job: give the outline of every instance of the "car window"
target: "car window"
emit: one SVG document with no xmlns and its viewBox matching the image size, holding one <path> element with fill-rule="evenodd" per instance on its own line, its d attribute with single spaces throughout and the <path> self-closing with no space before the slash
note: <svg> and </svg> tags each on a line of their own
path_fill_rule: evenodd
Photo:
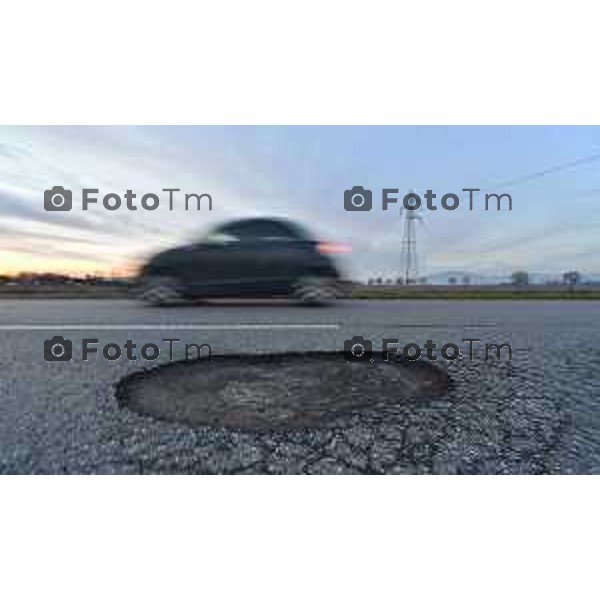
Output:
<svg viewBox="0 0 600 600">
<path fill-rule="evenodd" d="M 203 239 L 203 243 L 220 244 L 227 244 L 227 243 L 239 241 L 239 239 L 237 236 L 219 231 L 214 231 L 207 234 Z"/>
<path fill-rule="evenodd" d="M 299 229 L 280 222 L 263 220 L 265 221 L 247 221 L 229 224 L 215 230 L 214 234 L 229 236 L 242 241 L 256 239 L 270 239 L 274 240 L 281 239 L 293 239 L 291 240 L 305 239 L 303 233 Z"/>
</svg>

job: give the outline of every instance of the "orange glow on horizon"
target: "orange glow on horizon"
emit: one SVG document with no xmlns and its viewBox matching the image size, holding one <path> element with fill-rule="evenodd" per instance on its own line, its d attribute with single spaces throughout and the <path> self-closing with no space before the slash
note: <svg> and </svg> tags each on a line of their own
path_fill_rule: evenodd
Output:
<svg viewBox="0 0 600 600">
<path fill-rule="evenodd" d="M 110 266 L 104 265 L 88 260 L 68 259 L 56 260 L 50 259 L 46 260 L 14 252 L 0 251 L 0 275 L 13 276 L 23 273 L 49 273 L 79 277 L 90 275 L 102 277 L 131 277 L 136 271 L 139 266 L 133 263 Z"/>
</svg>

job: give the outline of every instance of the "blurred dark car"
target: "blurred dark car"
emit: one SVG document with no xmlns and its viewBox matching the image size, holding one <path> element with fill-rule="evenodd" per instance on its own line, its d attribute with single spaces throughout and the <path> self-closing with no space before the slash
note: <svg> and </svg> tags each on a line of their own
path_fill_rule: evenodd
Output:
<svg viewBox="0 0 600 600">
<path fill-rule="evenodd" d="M 141 270 L 138 288 L 140 297 L 151 304 L 164 305 L 195 299 L 222 297 L 256 298 L 286 296 L 294 298 L 306 304 L 324 304 L 336 298 L 340 273 L 331 255 L 348 250 L 342 245 L 317 241 L 302 227 L 290 221 L 281 219 L 253 218 L 228 223 L 215 228 L 197 243 L 162 252 L 151 259 Z"/>
</svg>

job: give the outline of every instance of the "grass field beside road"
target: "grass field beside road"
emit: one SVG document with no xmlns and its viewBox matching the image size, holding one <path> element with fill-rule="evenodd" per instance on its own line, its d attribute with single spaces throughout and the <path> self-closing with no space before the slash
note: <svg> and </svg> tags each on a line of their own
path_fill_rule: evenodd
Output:
<svg viewBox="0 0 600 600">
<path fill-rule="evenodd" d="M 400 300 L 405 299 L 416 300 L 420 299 L 427 300 L 435 299 L 444 300 L 578 300 L 600 300 L 600 289 L 595 288 L 570 290 L 542 289 L 514 289 L 510 288 L 505 290 L 477 288 L 455 290 L 448 286 L 441 291 L 439 287 L 428 289 L 425 285 L 413 288 L 409 287 L 390 289 L 362 288 L 353 290 L 350 295 L 351 299 L 364 300 Z"/>
<path fill-rule="evenodd" d="M 600 285 L 585 285 L 570 289 L 566 286 L 551 286 L 535 285 L 522 287 L 508 286 L 457 286 L 443 285 L 387 286 L 369 286 L 357 284 L 343 284 L 342 297 L 358 300 L 514 300 L 600 300 Z M 124 299 L 131 297 L 131 288 L 126 286 L 106 285 L 46 284 L 34 285 L 12 284 L 14 285 L 0 285 L 0 298 L 15 299 L 43 298 L 54 299 Z"/>
</svg>

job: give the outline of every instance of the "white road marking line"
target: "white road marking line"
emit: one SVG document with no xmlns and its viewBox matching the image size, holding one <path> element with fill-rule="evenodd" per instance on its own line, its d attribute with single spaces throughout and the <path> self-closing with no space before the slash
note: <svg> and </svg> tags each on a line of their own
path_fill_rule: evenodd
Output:
<svg viewBox="0 0 600 600">
<path fill-rule="evenodd" d="M 239 324 L 227 325 L 223 324 L 205 325 L 175 324 L 132 324 L 126 325 L 90 324 L 42 324 L 38 325 L 28 324 L 18 324 L 14 325 L 0 325 L 0 331 L 37 331 L 90 330 L 88 329 L 115 331 L 120 330 L 230 330 L 279 330 L 302 329 L 339 329 L 339 324 Z"/>
</svg>

